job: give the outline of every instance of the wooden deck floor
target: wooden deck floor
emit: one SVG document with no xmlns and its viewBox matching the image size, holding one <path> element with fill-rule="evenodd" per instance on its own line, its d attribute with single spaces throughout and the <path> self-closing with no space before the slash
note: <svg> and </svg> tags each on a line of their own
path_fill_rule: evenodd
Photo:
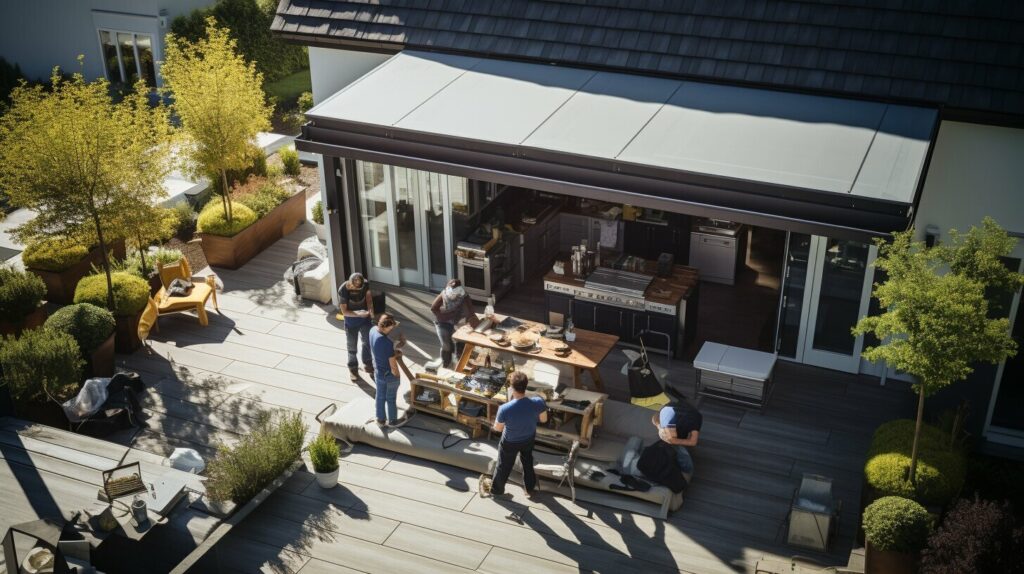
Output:
<svg viewBox="0 0 1024 574">
<path fill-rule="evenodd" d="M 834 477 L 836 495 L 845 502 L 839 538 L 830 554 L 815 557 L 827 564 L 844 565 L 853 542 L 863 454 L 876 424 L 911 412 L 912 396 L 899 388 L 878 386 L 875 380 L 780 362 L 774 396 L 763 414 L 707 400 L 700 406 L 706 421 L 695 453 L 696 475 L 681 509 L 665 521 L 546 496 L 537 504 L 498 503 L 476 496 L 476 477 L 463 470 L 360 446 L 342 460 L 340 487 L 322 491 L 308 472 L 301 472 L 217 546 L 215 560 L 222 571 L 325 572 L 575 572 L 748 571 L 762 556 L 808 555 L 781 543 L 791 493 L 805 471 Z M 219 296 L 222 314 L 210 312 L 210 325 L 203 329 L 188 314 L 161 318 L 152 356 L 141 352 L 125 358 L 127 365 L 142 372 L 148 386 L 145 403 L 149 426 L 131 444 L 136 449 L 166 456 L 175 446 L 189 446 L 209 456 L 216 441 L 229 441 L 245 431 L 257 412 L 270 408 L 301 410 L 314 431 L 313 415 L 329 402 L 342 403 L 374 393 L 368 376 L 354 384 L 345 369 L 344 335 L 329 308 L 298 301 L 281 279 L 299 241 L 312 231 L 302 227 L 238 271 L 217 270 L 225 290 Z M 413 354 L 434 355 L 438 349 L 429 318 L 430 294 L 411 290 L 390 290 L 387 306 L 401 318 Z M 603 365 L 602 374 L 613 398 L 628 398 L 618 350 Z M 541 299 L 513 297 L 497 311 L 520 314 L 540 313 Z M 691 393 L 695 375 L 689 363 L 672 361 L 670 381 Z M 521 525 L 505 518 L 512 509 L 528 508 Z"/>
</svg>

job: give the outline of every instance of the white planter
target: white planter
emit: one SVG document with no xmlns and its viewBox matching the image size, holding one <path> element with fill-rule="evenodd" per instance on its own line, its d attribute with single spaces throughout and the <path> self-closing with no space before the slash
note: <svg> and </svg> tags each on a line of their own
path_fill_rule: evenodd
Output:
<svg viewBox="0 0 1024 574">
<path fill-rule="evenodd" d="M 338 483 L 338 479 L 340 470 L 340 466 L 333 471 L 324 473 L 318 472 L 314 472 L 316 481 L 320 487 L 327 489 L 334 488 Z"/>
<path fill-rule="evenodd" d="M 321 225 L 319 224 L 313 223 L 316 235 L 321 241 L 326 241 L 327 239 L 326 233 L 326 229 L 325 225 Z"/>
</svg>

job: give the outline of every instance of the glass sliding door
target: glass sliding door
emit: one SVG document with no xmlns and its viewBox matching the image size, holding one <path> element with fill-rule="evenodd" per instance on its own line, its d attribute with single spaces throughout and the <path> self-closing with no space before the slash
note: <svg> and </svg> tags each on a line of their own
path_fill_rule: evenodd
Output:
<svg viewBox="0 0 1024 574">
<path fill-rule="evenodd" d="M 398 248 L 398 265 L 401 284 L 424 285 L 423 253 L 422 226 L 418 207 L 422 184 L 422 172 L 401 167 L 393 167 L 393 174 L 395 205 L 395 237 Z"/>
<path fill-rule="evenodd" d="M 395 285 L 399 284 L 397 247 L 393 231 L 395 227 L 394 221 L 393 198 L 389 185 L 391 178 L 386 176 L 386 165 L 359 161 L 357 165 L 357 184 L 360 219 L 369 280 Z"/>
<path fill-rule="evenodd" d="M 799 346 L 811 240 L 811 235 L 789 232 L 786 250 L 786 259 L 781 297 L 776 345 L 776 352 L 782 357 L 796 358 Z"/>
<path fill-rule="evenodd" d="M 1020 291 L 1014 293 L 988 293 L 990 318 L 1006 317 L 1010 319 L 1011 336 L 1017 344 L 1018 351 L 1016 355 L 1004 361 L 997 370 L 992 402 L 989 408 L 989 422 L 986 435 L 990 440 L 1018 446 L 1024 446 L 1024 292 Z M 1018 271 L 1022 268 L 1020 258 L 1004 258 L 1003 262 L 1009 270 Z"/>
</svg>

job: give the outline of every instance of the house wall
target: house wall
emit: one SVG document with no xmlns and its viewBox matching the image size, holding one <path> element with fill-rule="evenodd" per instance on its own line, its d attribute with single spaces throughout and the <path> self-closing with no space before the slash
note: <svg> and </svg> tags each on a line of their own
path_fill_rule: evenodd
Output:
<svg viewBox="0 0 1024 574">
<path fill-rule="evenodd" d="M 22 2 L 0 2 L 0 55 L 10 62 L 18 64 L 28 79 L 37 80 L 48 78 L 55 64 L 68 73 L 80 71 L 90 80 L 104 76 L 97 28 L 101 27 L 153 35 L 154 39 L 154 58 L 157 62 L 157 75 L 159 84 L 159 63 L 163 58 L 164 37 L 174 17 L 213 3 L 214 0 L 34 0 Z M 162 28 L 159 13 L 162 8 L 167 12 Z M 79 55 L 84 55 L 83 67 L 79 67 L 77 60 Z"/>
<path fill-rule="evenodd" d="M 941 232 L 940 240 L 948 237 L 948 230 L 952 228 L 964 231 L 977 224 L 986 216 L 991 216 L 1009 232 L 1024 233 L 1024 129 L 1019 129 L 944 121 L 940 127 L 915 221 L 916 237 L 923 239 L 925 225 L 936 225 Z M 937 393 L 927 401 L 927 408 L 933 416 L 966 400 L 971 406 L 967 430 L 975 437 L 983 437 L 988 410 L 993 399 L 997 367 L 993 365 L 977 365 L 972 376 Z M 1012 256 L 1024 259 L 1024 241 L 1019 241 Z"/>
<path fill-rule="evenodd" d="M 314 103 L 319 103 L 362 76 L 388 59 L 392 55 L 356 51 L 313 47 L 308 47 Z"/>
</svg>

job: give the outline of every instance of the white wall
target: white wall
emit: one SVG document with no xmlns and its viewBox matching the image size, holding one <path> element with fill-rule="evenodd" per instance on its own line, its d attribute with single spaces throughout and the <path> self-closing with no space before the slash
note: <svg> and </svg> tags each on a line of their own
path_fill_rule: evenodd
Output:
<svg viewBox="0 0 1024 574">
<path fill-rule="evenodd" d="M 391 55 L 328 48 L 308 47 L 309 54 L 313 99 L 317 104 L 365 74 L 388 59 Z"/>
<path fill-rule="evenodd" d="M 916 235 L 922 240 L 926 224 L 936 225 L 944 237 L 948 237 L 948 230 L 952 228 L 964 231 L 977 224 L 986 216 L 992 216 L 1006 231 L 1024 233 L 1024 129 L 1019 129 L 944 121 L 940 127 L 915 221 Z M 1014 256 L 1024 257 L 1024 239 L 1018 243 Z"/>
</svg>

